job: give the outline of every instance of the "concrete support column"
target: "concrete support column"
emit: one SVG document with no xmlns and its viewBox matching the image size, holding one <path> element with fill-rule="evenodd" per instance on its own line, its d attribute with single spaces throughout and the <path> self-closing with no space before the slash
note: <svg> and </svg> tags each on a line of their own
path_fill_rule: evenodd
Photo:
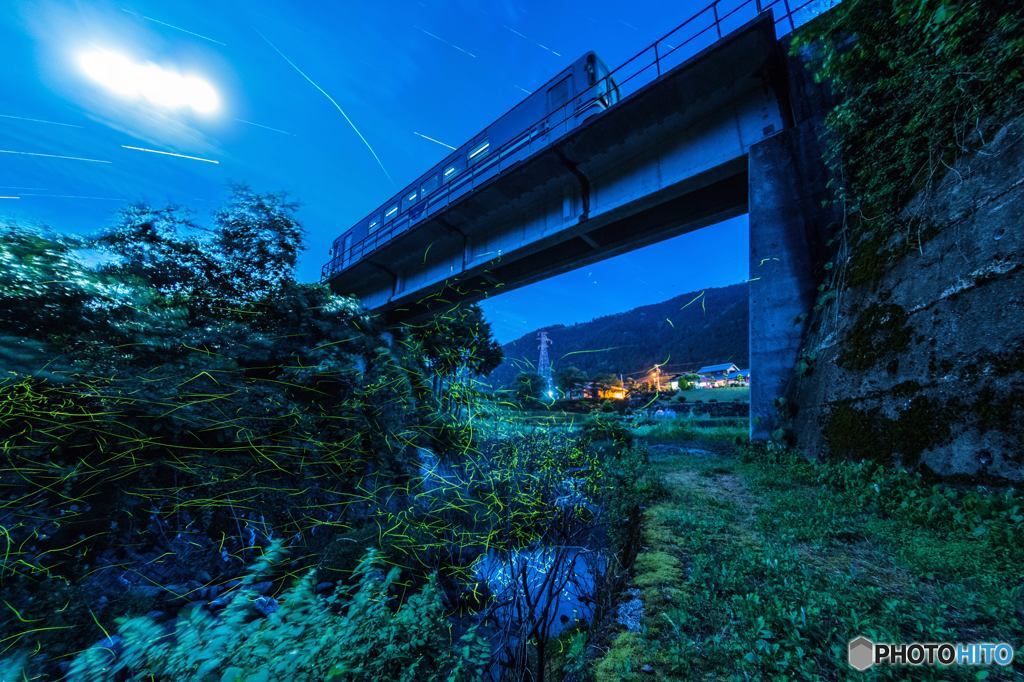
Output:
<svg viewBox="0 0 1024 682">
<path fill-rule="evenodd" d="M 798 127 L 787 129 L 751 147 L 749 153 L 749 246 L 750 253 L 749 328 L 751 380 L 750 409 L 750 435 L 752 440 L 767 440 L 780 423 L 775 400 L 786 393 L 803 338 L 809 312 L 813 306 L 815 287 L 808 237 L 821 210 L 820 178 L 808 177 L 801 159 L 801 135 L 808 132 Z"/>
</svg>

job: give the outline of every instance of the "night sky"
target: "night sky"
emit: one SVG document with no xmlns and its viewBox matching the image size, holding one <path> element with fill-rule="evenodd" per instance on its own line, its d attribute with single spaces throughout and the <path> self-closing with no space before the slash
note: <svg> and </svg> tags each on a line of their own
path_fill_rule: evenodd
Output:
<svg viewBox="0 0 1024 682">
<path fill-rule="evenodd" d="M 707 0 L 574 1 L 272 2 L 268 0 L 82 1 L 6 0 L 0 20 L 1 72 L 5 85 L 0 100 L 0 209 L 0 214 L 63 231 L 88 232 L 104 226 L 124 202 L 174 203 L 193 209 L 201 220 L 223 200 L 229 183 L 244 182 L 259 191 L 285 190 L 301 203 L 300 218 L 307 231 L 307 249 L 300 261 L 300 279 L 316 280 L 330 240 L 442 157 L 508 109 L 585 51 L 593 48 L 613 68 L 682 21 Z M 484 306 L 503 342 L 541 325 L 574 322 L 664 299 L 689 290 L 746 279 L 746 220 L 742 218 L 494 298 Z M 131 86 L 137 73 L 158 74 L 156 91 Z"/>
</svg>

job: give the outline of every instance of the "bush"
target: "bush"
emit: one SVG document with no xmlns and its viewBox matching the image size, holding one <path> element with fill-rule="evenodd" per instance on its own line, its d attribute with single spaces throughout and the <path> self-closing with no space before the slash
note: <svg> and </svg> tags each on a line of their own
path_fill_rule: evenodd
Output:
<svg viewBox="0 0 1024 682">
<path fill-rule="evenodd" d="M 398 569 L 384 567 L 375 551 L 368 552 L 356 572 L 356 583 L 325 598 L 314 593 L 315 572 L 310 571 L 277 598 L 262 596 L 252 589 L 254 583 L 272 573 L 285 556 L 278 542 L 252 568 L 219 615 L 197 606 L 181 613 L 172 632 L 147 616 L 119 619 L 117 633 L 75 657 L 67 678 L 73 682 L 89 682 L 113 679 L 207 679 L 235 682 L 259 680 L 360 680 L 477 679 L 488 656 L 488 647 L 471 628 L 453 646 L 437 583 L 432 579 L 393 610 Z"/>
</svg>

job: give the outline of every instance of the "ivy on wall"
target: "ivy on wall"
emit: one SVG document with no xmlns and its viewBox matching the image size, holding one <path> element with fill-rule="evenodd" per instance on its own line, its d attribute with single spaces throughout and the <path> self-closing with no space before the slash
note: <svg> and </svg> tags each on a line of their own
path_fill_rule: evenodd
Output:
<svg viewBox="0 0 1024 682">
<path fill-rule="evenodd" d="M 946 175 L 957 159 L 989 141 L 999 123 L 1021 113 L 1024 96 L 1024 4 L 1018 0 L 969 2 L 952 0 L 847 0 L 801 31 L 792 48 L 810 56 L 816 80 L 829 83 L 840 103 L 827 115 L 826 161 L 832 173 L 832 191 L 845 208 L 853 244 L 861 245 L 851 264 L 851 283 L 868 280 L 880 271 L 877 254 L 896 230 L 908 227 L 900 215 L 908 200 Z M 918 237 L 926 237 L 927 226 L 917 226 Z"/>
</svg>

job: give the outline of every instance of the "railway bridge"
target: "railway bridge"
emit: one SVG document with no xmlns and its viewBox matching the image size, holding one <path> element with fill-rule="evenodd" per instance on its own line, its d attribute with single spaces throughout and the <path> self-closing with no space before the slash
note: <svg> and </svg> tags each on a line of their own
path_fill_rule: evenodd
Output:
<svg viewBox="0 0 1024 682">
<path fill-rule="evenodd" d="M 422 190 L 412 209 L 395 213 L 391 223 L 353 239 L 353 232 L 337 240 L 322 276 L 336 292 L 358 295 L 367 307 L 392 320 L 410 319 L 455 302 L 475 300 L 747 213 L 749 220 L 750 295 L 751 438 L 764 440 L 776 426 L 775 400 L 784 393 L 796 360 L 814 293 L 813 257 L 823 226 L 833 219 L 823 207 L 825 177 L 816 145 L 820 126 L 819 94 L 779 40 L 821 10 L 819 1 L 791 7 L 790 0 L 718 0 L 606 76 L 597 86 L 616 95 L 612 103 L 582 118 L 570 107 L 533 125 L 497 149 L 487 149 L 480 163 L 464 167 L 459 178 L 428 195 Z"/>
</svg>

